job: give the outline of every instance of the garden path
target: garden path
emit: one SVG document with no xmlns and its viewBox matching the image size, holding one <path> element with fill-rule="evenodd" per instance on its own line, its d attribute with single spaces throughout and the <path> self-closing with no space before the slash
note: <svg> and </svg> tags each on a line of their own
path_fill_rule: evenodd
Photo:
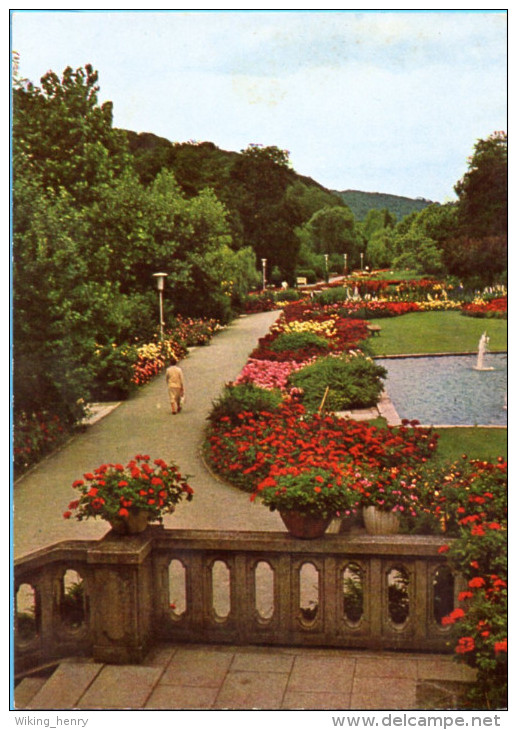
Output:
<svg viewBox="0 0 517 730">
<path fill-rule="evenodd" d="M 94 539 L 102 537 L 109 529 L 107 522 L 91 520 L 81 522 L 64 520 L 62 515 L 70 501 L 76 496 L 71 486 L 73 481 L 105 462 L 127 463 L 136 453 L 148 453 L 154 458 L 177 461 L 182 473 L 192 475 L 189 481 L 196 493 L 192 502 L 179 504 L 174 514 L 165 518 L 165 527 L 280 531 L 283 527 L 279 515 L 249 501 L 249 495 L 223 483 L 207 470 L 200 452 L 207 415 L 226 382 L 234 380 L 244 365 L 258 338 L 264 335 L 279 315 L 277 311 L 239 317 L 214 338 L 209 346 L 195 348 L 181 364 L 186 382 L 186 403 L 182 412 L 174 417 L 170 411 L 164 376 L 159 376 L 102 419 L 71 439 L 66 445 L 17 481 L 13 490 L 14 518 L 14 555 L 18 557 L 61 540 L 72 539 Z"/>
</svg>

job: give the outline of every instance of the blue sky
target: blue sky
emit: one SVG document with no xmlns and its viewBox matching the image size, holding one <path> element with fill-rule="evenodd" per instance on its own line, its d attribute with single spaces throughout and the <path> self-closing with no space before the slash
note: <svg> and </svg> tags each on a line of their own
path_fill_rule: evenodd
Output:
<svg viewBox="0 0 517 730">
<path fill-rule="evenodd" d="M 355 189 L 427 198 L 441 202 L 455 198 L 453 186 L 465 171 L 475 141 L 507 126 L 507 19 L 504 11 L 459 12 L 302 11 L 283 12 L 246 10 L 221 12 L 167 11 L 14 11 L 11 20 L 12 48 L 20 54 L 20 74 L 36 83 L 50 69 L 60 74 L 67 65 L 76 68 L 90 62 L 99 73 L 100 99 L 114 101 L 114 125 L 139 132 L 148 131 L 173 141 L 211 141 L 223 149 L 239 151 L 252 143 L 274 145 L 289 150 L 293 168 L 332 189 Z"/>
</svg>

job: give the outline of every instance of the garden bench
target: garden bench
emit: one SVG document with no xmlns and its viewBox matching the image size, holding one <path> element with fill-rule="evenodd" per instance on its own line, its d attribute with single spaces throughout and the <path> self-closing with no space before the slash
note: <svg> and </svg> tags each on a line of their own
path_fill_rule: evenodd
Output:
<svg viewBox="0 0 517 730">
<path fill-rule="evenodd" d="M 366 326 L 369 333 L 371 336 L 375 335 L 380 336 L 381 331 L 381 327 L 378 325 L 370 324 Z"/>
<path fill-rule="evenodd" d="M 307 278 L 305 277 L 297 277 L 296 282 L 297 286 L 307 286 Z"/>
</svg>

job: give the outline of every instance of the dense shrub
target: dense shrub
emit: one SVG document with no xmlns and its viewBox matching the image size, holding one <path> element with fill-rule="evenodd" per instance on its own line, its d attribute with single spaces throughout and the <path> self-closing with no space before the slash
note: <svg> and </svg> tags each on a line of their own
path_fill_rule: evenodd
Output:
<svg viewBox="0 0 517 730">
<path fill-rule="evenodd" d="M 114 342 L 104 346 L 98 346 L 94 353 L 95 373 L 95 379 L 91 391 L 92 401 L 105 401 L 126 399 L 134 386 L 133 380 L 134 370 L 138 360 L 137 348 L 129 345 L 118 347 Z"/>
<path fill-rule="evenodd" d="M 302 269 L 298 269 L 295 276 L 302 278 L 306 278 L 308 284 L 312 284 L 316 283 L 318 277 L 316 271 L 313 269 L 306 268 Z"/>
<path fill-rule="evenodd" d="M 282 396 L 279 390 L 269 390 L 248 383 L 240 385 L 227 385 L 222 394 L 213 404 L 209 420 L 214 423 L 222 420 L 236 425 L 241 422 L 243 413 L 250 415 L 256 415 L 260 413 L 274 411 L 282 401 Z"/>
<path fill-rule="evenodd" d="M 317 348 L 323 353 L 327 352 L 330 347 L 329 341 L 313 332 L 286 332 L 281 334 L 271 343 L 270 348 L 275 352 L 279 352 L 287 350 L 292 351 L 306 350 L 309 348 Z"/>
<path fill-rule="evenodd" d="M 261 293 L 251 293 L 248 295 L 243 297 L 242 302 L 242 311 L 246 313 L 256 313 L 274 310 L 276 307 L 275 295 L 271 292 L 265 292 Z"/>
<path fill-rule="evenodd" d="M 322 401 L 327 385 L 329 389 L 325 402 L 325 410 L 338 411 L 349 409 L 373 407 L 377 403 L 383 388 L 381 379 L 386 377 L 386 370 L 372 360 L 360 355 L 339 356 L 329 356 L 318 360 L 312 364 L 292 374 L 289 380 L 290 384 L 302 391 L 301 399 L 306 408 L 310 411 L 314 411 L 318 409 Z"/>
</svg>

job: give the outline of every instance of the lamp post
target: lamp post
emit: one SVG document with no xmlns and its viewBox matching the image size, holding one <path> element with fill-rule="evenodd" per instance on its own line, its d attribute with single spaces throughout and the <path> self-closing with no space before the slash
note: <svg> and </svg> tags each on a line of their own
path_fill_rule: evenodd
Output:
<svg viewBox="0 0 517 730">
<path fill-rule="evenodd" d="M 329 279 L 328 260 L 329 256 L 328 254 L 324 254 L 325 264 L 325 271 L 326 281 L 328 284 Z"/>
<path fill-rule="evenodd" d="M 361 270 L 363 270 L 364 254 L 362 251 L 360 254 L 361 263 L 360 266 Z"/>
<path fill-rule="evenodd" d="M 262 258 L 262 270 L 263 286 L 263 290 L 267 289 L 266 288 L 266 270 L 267 260 L 266 258 Z"/>
<path fill-rule="evenodd" d="M 163 317 L 163 294 L 165 279 L 168 275 L 167 273 L 156 273 L 152 276 L 156 278 L 156 282 L 159 295 L 159 302 L 160 324 L 160 340 L 163 340 L 163 328 L 164 324 Z"/>
<path fill-rule="evenodd" d="M 346 276 L 348 272 L 347 257 L 347 253 L 345 253 L 343 254 L 344 258 L 344 273 Z"/>
</svg>

